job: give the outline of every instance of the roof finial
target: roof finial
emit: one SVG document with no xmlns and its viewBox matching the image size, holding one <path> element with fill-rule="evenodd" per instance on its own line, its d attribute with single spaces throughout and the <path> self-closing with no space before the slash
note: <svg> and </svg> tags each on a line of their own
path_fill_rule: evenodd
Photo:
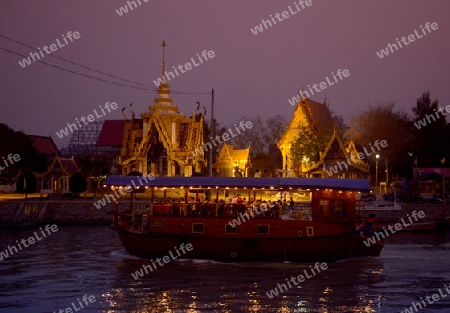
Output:
<svg viewBox="0 0 450 313">
<path fill-rule="evenodd" d="M 302 85 L 302 103 L 306 98 L 304 94 L 303 82 Z"/>
<path fill-rule="evenodd" d="M 165 72 L 165 47 L 167 46 L 164 39 L 163 40 L 162 45 L 163 49 L 162 56 L 162 74 L 163 82 L 166 83 Z"/>
<path fill-rule="evenodd" d="M 129 109 L 131 113 L 132 120 L 136 119 L 135 118 L 135 114 L 132 108 L 132 107 L 134 103 L 135 102 L 133 102 L 129 104 Z"/>
</svg>

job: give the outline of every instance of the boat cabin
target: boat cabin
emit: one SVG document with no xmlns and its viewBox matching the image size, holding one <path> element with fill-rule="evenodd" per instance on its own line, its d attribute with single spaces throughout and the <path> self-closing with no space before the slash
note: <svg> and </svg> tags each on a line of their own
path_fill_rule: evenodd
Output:
<svg viewBox="0 0 450 313">
<path fill-rule="evenodd" d="M 150 199 L 148 209 L 141 213 L 151 216 L 179 217 L 225 218 L 234 217 L 247 213 L 256 218 L 268 218 L 286 220 L 315 221 L 353 221 L 355 217 L 355 193 L 371 189 L 367 180 L 323 179 L 315 178 L 242 178 L 220 177 L 156 177 L 152 181 L 141 177 L 125 176 L 109 176 L 105 182 L 117 193 L 123 189 L 130 191 L 144 188 Z"/>
</svg>

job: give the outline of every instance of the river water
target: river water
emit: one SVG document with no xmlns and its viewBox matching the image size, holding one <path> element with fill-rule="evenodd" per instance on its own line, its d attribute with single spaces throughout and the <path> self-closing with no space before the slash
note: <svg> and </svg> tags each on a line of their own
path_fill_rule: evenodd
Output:
<svg viewBox="0 0 450 313">
<path fill-rule="evenodd" d="M 327 265 L 327 269 L 313 275 L 309 266 L 314 264 L 280 263 L 224 263 L 205 260 L 176 260 L 164 265 L 136 280 L 131 276 L 149 262 L 128 255 L 122 247 L 115 231 L 105 226 L 60 226 L 56 232 L 0 261 L 0 312 L 27 312 L 33 313 L 50 312 L 251 312 L 400 312 L 429 297 L 422 312 L 450 312 L 450 231 L 431 233 L 399 233 L 390 235 L 380 257 L 367 257 L 351 258 Z M 17 230 L 0 230 L 0 251 L 4 251 L 10 246 L 33 235 L 37 228 Z M 297 286 L 293 284 L 277 296 L 269 297 L 266 293 L 280 285 L 306 271 L 312 276 Z M 430 300 L 434 293 L 439 295 L 439 288 L 442 294 L 437 301 Z M 447 293 L 444 284 L 449 287 Z"/>
</svg>

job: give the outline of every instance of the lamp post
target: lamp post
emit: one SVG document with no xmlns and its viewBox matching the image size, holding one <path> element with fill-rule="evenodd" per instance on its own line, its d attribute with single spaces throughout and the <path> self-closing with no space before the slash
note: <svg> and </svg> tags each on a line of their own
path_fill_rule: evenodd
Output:
<svg viewBox="0 0 450 313">
<path fill-rule="evenodd" d="M 376 156 L 376 182 L 375 187 L 377 191 L 378 183 L 378 160 L 380 156 L 379 155 L 378 153 Z"/>
</svg>

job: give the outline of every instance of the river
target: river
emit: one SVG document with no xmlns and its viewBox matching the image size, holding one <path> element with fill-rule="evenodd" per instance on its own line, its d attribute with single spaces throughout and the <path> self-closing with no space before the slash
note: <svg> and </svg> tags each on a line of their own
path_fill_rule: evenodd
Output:
<svg viewBox="0 0 450 313">
<path fill-rule="evenodd" d="M 115 231 L 105 226 L 59 226 L 58 230 L 30 245 L 0 261 L 0 312 L 10 313 L 71 312 L 328 312 L 400 312 L 406 309 L 414 310 L 411 303 L 422 303 L 423 312 L 450 312 L 450 231 L 431 233 L 397 233 L 390 236 L 380 257 L 358 257 L 327 264 L 327 269 L 312 274 L 310 266 L 315 264 L 249 262 L 245 263 L 225 263 L 206 260 L 175 260 L 137 279 L 131 276 L 149 262 L 128 255 L 122 247 Z M 0 252 L 22 240 L 41 233 L 37 228 L 16 230 L 0 230 Z M 292 283 L 288 286 L 286 280 L 306 272 L 310 274 L 306 280 L 296 286 Z M 278 296 L 268 293 L 275 288 L 283 288 Z M 284 283 L 287 288 L 277 286 Z M 439 298 L 431 298 L 438 293 Z"/>
</svg>

